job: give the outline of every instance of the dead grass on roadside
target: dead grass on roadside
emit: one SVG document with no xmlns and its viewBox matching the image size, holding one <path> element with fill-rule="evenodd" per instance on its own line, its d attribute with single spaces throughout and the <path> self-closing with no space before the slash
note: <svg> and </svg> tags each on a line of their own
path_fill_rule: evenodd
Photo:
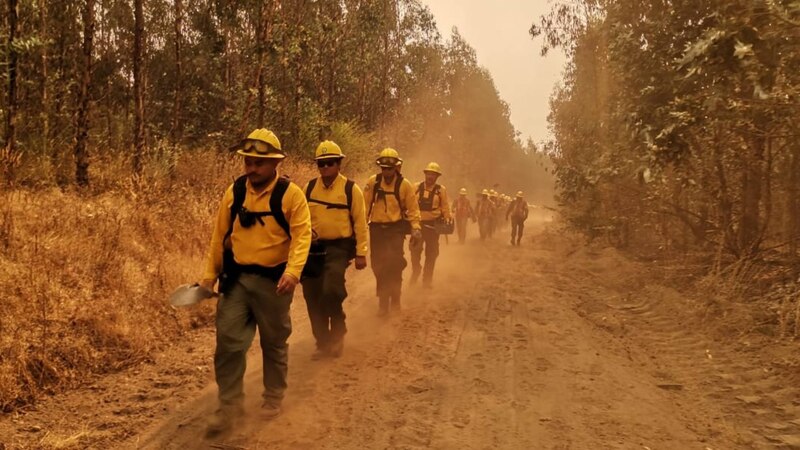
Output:
<svg viewBox="0 0 800 450">
<path fill-rule="evenodd" d="M 0 411 L 10 411 L 35 400 L 40 395 L 59 391 L 87 382 L 92 376 L 121 369 L 148 360 L 153 352 L 192 328 L 212 324 L 214 310 L 211 304 L 185 309 L 173 309 L 165 300 L 177 285 L 197 280 L 201 274 L 212 221 L 224 189 L 241 170 L 238 159 L 208 151 L 154 157 L 149 160 L 145 176 L 135 181 L 126 175 L 129 166 L 124 158 L 100 157 L 93 161 L 93 186 L 86 191 L 62 190 L 39 179 L 22 180 L 27 188 L 0 191 L 0 291 L 5 294 L 0 306 Z M 312 167 L 290 163 L 282 169 L 300 184 L 315 173 Z"/>
</svg>

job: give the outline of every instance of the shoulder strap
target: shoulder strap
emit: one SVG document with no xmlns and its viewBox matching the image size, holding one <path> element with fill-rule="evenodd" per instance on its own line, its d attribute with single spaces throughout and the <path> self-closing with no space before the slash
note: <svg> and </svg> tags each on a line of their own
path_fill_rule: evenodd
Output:
<svg viewBox="0 0 800 450">
<path fill-rule="evenodd" d="M 354 182 L 350 180 L 347 180 L 344 188 L 347 200 L 346 204 L 338 204 L 312 198 L 311 195 L 316 184 L 317 178 L 310 180 L 305 193 L 307 202 L 311 203 L 311 202 L 323 205 L 330 209 L 340 209 L 349 211 L 352 203 L 352 187 Z"/>
<path fill-rule="evenodd" d="M 230 225 L 222 241 L 224 242 L 231 237 L 234 223 L 237 218 L 238 214 L 242 207 L 246 196 L 246 185 L 247 177 L 246 175 L 242 175 L 235 180 L 233 184 L 233 201 L 230 208 Z"/>
<path fill-rule="evenodd" d="M 316 184 L 317 180 L 317 178 L 312 178 L 308 183 L 305 194 L 307 202 L 311 198 L 311 194 Z"/>
<path fill-rule="evenodd" d="M 353 180 L 347 180 L 345 186 L 346 203 L 349 211 L 352 209 L 352 196 L 354 184 L 355 184 Z"/>
<path fill-rule="evenodd" d="M 396 178 L 397 176 L 397 179 L 395 183 L 395 188 L 394 190 L 397 201 L 401 208 L 401 212 L 407 209 L 403 202 L 402 196 L 400 194 L 401 185 L 403 181 L 403 176 L 399 173 L 397 173 Z"/>
<path fill-rule="evenodd" d="M 291 240 L 291 236 L 289 224 L 282 209 L 282 200 L 290 184 L 289 180 L 283 177 L 279 177 L 269 200 L 270 211 L 277 222 L 290 238 Z"/>
<path fill-rule="evenodd" d="M 375 182 L 372 188 L 370 205 L 369 206 L 367 214 L 367 219 L 369 220 L 375 202 L 377 197 L 377 191 L 380 187 L 382 182 L 382 174 L 378 173 L 376 176 Z"/>
</svg>

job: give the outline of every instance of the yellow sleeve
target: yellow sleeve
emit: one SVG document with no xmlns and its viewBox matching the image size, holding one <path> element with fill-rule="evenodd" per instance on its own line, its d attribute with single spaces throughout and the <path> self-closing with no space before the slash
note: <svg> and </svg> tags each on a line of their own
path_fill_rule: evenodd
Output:
<svg viewBox="0 0 800 450">
<path fill-rule="evenodd" d="M 406 208 L 407 220 L 410 222 L 412 229 L 421 230 L 420 217 L 420 211 L 417 196 L 413 185 L 406 179 L 404 179 L 401 185 L 402 204 Z"/>
<path fill-rule="evenodd" d="M 450 203 L 447 194 L 445 186 L 440 186 L 440 193 L 441 196 L 440 201 L 440 206 L 441 204 L 443 219 L 450 220 L 452 216 L 450 207 Z"/>
<path fill-rule="evenodd" d="M 224 194 L 220 202 L 206 259 L 205 270 L 202 278 L 204 281 L 209 280 L 216 280 L 221 272 L 222 268 L 223 252 L 223 239 L 229 228 L 231 223 L 230 208 L 233 201 L 233 185 L 231 185 Z"/>
<path fill-rule="evenodd" d="M 291 183 L 284 196 L 282 204 L 283 209 L 290 227 L 291 238 L 287 266 L 285 272 L 295 277 L 299 280 L 303 268 L 307 260 L 312 236 L 310 212 L 303 192 L 296 184 Z"/>
<path fill-rule="evenodd" d="M 353 219 L 354 233 L 356 240 L 356 252 L 357 256 L 366 256 L 368 251 L 368 236 L 366 212 L 365 197 L 360 187 L 355 183 L 353 187 L 352 197 L 351 214 Z"/>
</svg>

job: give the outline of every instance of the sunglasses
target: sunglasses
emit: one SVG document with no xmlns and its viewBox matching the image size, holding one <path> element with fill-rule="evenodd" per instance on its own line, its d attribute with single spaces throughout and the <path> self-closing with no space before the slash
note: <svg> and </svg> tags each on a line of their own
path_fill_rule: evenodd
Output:
<svg viewBox="0 0 800 450">
<path fill-rule="evenodd" d="M 282 153 L 278 150 L 272 146 L 267 143 L 260 140 L 250 139 L 246 139 L 243 145 L 242 149 L 246 152 L 254 151 L 259 154 Z"/>
<path fill-rule="evenodd" d="M 317 160 L 316 163 L 318 168 L 328 167 L 336 165 L 338 162 L 338 160 L 333 158 L 329 158 L 331 159 L 327 159 Z"/>
</svg>

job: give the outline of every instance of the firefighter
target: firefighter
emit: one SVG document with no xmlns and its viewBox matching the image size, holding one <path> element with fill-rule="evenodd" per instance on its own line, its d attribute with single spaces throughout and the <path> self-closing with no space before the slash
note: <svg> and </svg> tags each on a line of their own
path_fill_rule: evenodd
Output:
<svg viewBox="0 0 800 450">
<path fill-rule="evenodd" d="M 368 248 L 366 216 L 363 192 L 356 184 L 340 173 L 341 164 L 345 156 L 339 146 L 331 141 L 324 141 L 316 147 L 315 158 L 320 176 L 310 181 L 304 188 L 311 216 L 311 226 L 316 240 L 312 242 L 312 249 L 301 280 L 312 330 L 316 343 L 316 351 L 311 355 L 314 360 L 327 356 L 338 357 L 342 355 L 346 327 L 343 303 L 347 295 L 345 283 L 345 272 L 351 261 L 355 260 L 355 267 L 358 271 L 367 267 L 366 257 Z"/>
<path fill-rule="evenodd" d="M 442 174 L 441 168 L 437 162 L 430 162 L 423 171 L 426 180 L 417 184 L 417 200 L 419 207 L 422 227 L 421 232 L 422 239 L 414 242 L 410 249 L 412 258 L 412 269 L 411 284 L 415 284 L 422 272 L 423 284 L 424 289 L 432 287 L 432 281 L 436 260 L 439 254 L 439 231 L 437 227 L 437 222 L 452 224 L 452 220 L 449 202 L 445 187 L 436 182 Z M 421 263 L 423 248 L 425 252 L 425 258 L 424 269 Z"/>
<path fill-rule="evenodd" d="M 528 219 L 529 209 L 527 203 L 524 198 L 523 191 L 517 192 L 515 200 L 509 204 L 506 214 L 506 220 L 511 219 L 511 245 L 516 247 L 520 245 L 524 227 L 524 222 Z"/>
<path fill-rule="evenodd" d="M 271 131 L 262 128 L 254 131 L 232 149 L 243 156 L 245 175 L 237 179 L 224 193 L 217 214 L 207 258 L 205 273 L 200 284 L 210 290 L 219 278 L 221 296 L 216 313 L 216 346 L 214 364 L 220 407 L 209 420 L 207 434 L 211 436 L 228 430 L 243 412 L 243 382 L 247 352 L 258 328 L 263 361 L 263 401 L 260 412 L 262 419 L 270 419 L 278 415 L 287 385 L 288 351 L 287 339 L 291 333 L 290 304 L 308 255 L 311 238 L 311 222 L 307 203 L 301 189 L 279 174 L 278 165 L 285 157 L 278 139 Z"/>
<path fill-rule="evenodd" d="M 487 237 L 490 237 L 490 226 L 494 213 L 494 206 L 489 197 L 489 192 L 487 189 L 483 189 L 481 193 L 481 197 L 478 201 L 475 210 L 475 215 L 476 213 L 479 229 L 480 238 L 483 242 Z"/>
<path fill-rule="evenodd" d="M 387 316 L 390 312 L 390 307 L 394 311 L 399 313 L 401 302 L 402 273 L 407 264 L 404 255 L 405 234 L 411 234 L 411 240 L 415 242 L 421 239 L 420 213 L 413 185 L 399 173 L 398 168 L 401 161 L 398 152 L 390 147 L 380 151 L 376 164 L 381 168 L 381 173 L 371 176 L 365 186 L 364 195 L 367 205 L 367 218 L 369 225 L 371 266 L 376 278 L 376 291 L 379 301 L 379 316 Z"/>
<path fill-rule="evenodd" d="M 462 244 L 465 242 L 467 227 L 469 220 L 476 220 L 472 206 L 467 196 L 467 192 L 466 188 L 461 188 L 459 192 L 459 197 L 454 200 L 452 208 L 455 216 L 456 225 L 459 243 Z"/>
</svg>

